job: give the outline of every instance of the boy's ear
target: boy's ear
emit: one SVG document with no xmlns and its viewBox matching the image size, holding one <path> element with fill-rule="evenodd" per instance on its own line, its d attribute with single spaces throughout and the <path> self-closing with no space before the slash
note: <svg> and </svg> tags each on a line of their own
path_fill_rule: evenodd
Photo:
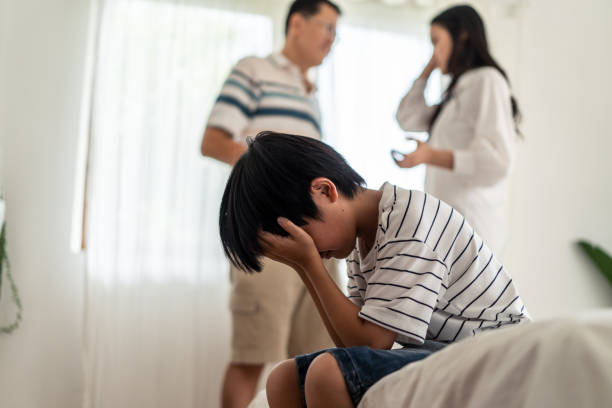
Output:
<svg viewBox="0 0 612 408">
<path fill-rule="evenodd" d="M 323 177 L 319 177 L 311 181 L 311 185 L 310 189 L 311 193 L 314 197 L 320 196 L 325 197 L 331 202 L 335 202 L 338 198 L 338 192 L 335 185 L 332 181 L 328 179 Z"/>
</svg>

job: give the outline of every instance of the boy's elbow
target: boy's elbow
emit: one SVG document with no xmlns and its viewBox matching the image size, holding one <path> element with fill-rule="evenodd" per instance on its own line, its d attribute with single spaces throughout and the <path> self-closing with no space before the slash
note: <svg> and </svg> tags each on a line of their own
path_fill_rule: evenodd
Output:
<svg viewBox="0 0 612 408">
<path fill-rule="evenodd" d="M 368 346 L 373 349 L 387 350 L 392 348 L 397 334 L 396 333 L 381 327 L 377 327 L 375 333 L 371 337 Z"/>
<path fill-rule="evenodd" d="M 389 350 L 393 347 L 394 341 L 394 340 L 386 340 L 375 339 L 377 340 L 371 342 L 369 345 L 370 348 L 375 349 L 385 350 Z"/>
<path fill-rule="evenodd" d="M 361 332 L 365 335 L 365 338 L 361 337 L 363 341 L 362 345 L 366 345 L 373 349 L 391 349 L 398 334 L 379 325 L 363 319 L 362 320 Z"/>
</svg>

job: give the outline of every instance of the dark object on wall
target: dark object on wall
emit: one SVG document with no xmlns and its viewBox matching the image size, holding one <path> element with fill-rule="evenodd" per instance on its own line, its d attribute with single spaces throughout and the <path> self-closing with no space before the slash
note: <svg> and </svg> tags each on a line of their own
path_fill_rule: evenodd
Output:
<svg viewBox="0 0 612 408">
<path fill-rule="evenodd" d="M 22 319 L 22 307 L 17 288 L 10 271 L 10 266 L 6 249 L 6 223 L 2 223 L 0 234 L 0 299 L 1 301 L 3 277 L 5 277 L 9 284 L 12 300 L 17 309 L 16 317 L 12 323 L 6 326 L 0 326 L 0 334 L 9 334 L 18 328 Z"/>
</svg>

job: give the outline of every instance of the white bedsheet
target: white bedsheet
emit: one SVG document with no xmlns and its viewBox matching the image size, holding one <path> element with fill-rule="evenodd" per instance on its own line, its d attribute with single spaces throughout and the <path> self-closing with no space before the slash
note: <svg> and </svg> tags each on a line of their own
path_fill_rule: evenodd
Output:
<svg viewBox="0 0 612 408">
<path fill-rule="evenodd" d="M 612 407 L 612 308 L 577 317 L 552 319 L 485 333 L 452 345 L 424 360 L 410 365 L 384 378 L 373 386 L 365 395 L 358 408 L 397 408 L 401 407 L 422 408 L 594 408 Z M 265 389 L 256 396 L 249 408 L 268 408 Z"/>
<path fill-rule="evenodd" d="M 468 407 L 510 407 L 535 408 L 550 407 L 561 408 L 612 407 L 612 310 L 608 309 L 580 317 L 547 320 L 490 332 L 452 345 L 424 360 L 410 365 L 382 379 L 367 392 L 358 408 L 372 408 L 423 407 L 431 408 Z"/>
</svg>

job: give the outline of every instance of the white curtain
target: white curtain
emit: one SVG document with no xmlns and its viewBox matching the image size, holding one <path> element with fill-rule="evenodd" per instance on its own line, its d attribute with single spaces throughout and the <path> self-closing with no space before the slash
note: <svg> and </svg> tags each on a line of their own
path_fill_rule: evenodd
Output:
<svg viewBox="0 0 612 408">
<path fill-rule="evenodd" d="M 338 41 L 332 53 L 319 71 L 319 83 L 324 132 L 328 137 L 328 142 L 335 146 L 347 160 L 366 180 L 370 188 L 378 189 L 384 181 L 389 181 L 405 188 L 423 189 L 425 170 L 423 165 L 412 169 L 399 169 L 392 160 L 390 153 L 391 148 L 407 153 L 415 148 L 415 142 L 407 142 L 406 133 L 399 128 L 395 119 L 395 113 L 398 103 L 431 56 L 432 48 L 427 37 L 414 29 L 415 24 L 425 26 L 426 22 L 407 20 L 405 24 L 411 31 L 391 31 L 376 23 L 366 27 L 353 24 L 341 24 L 338 31 Z M 440 88 L 439 73 L 435 72 L 427 90 L 427 98 L 431 103 L 439 98 Z M 426 135 L 411 133 L 412 137 L 422 138 Z"/>
<path fill-rule="evenodd" d="M 175 1 L 101 0 L 92 104 L 87 210 L 87 296 L 84 341 L 86 388 L 84 406 L 93 408 L 176 407 L 213 407 L 218 405 L 221 379 L 229 354 L 228 272 L 218 239 L 217 224 L 220 196 L 229 170 L 227 166 L 200 156 L 199 148 L 206 117 L 232 64 L 241 57 L 248 55 L 264 55 L 272 50 L 273 25 L 269 17 L 238 11 L 240 2 L 233 2 L 235 9 L 228 9 L 226 1 Z"/>
<path fill-rule="evenodd" d="M 87 286 L 84 342 L 85 386 L 84 406 L 88 408 L 159 407 L 218 407 L 221 380 L 229 355 L 228 275 L 217 232 L 218 206 L 229 167 L 201 156 L 199 150 L 205 119 L 232 64 L 245 55 L 265 55 L 273 50 L 273 32 L 281 33 L 289 0 L 92 0 L 98 3 L 98 25 L 92 90 L 87 203 Z M 410 188 L 422 185 L 422 170 L 402 171 L 394 168 L 387 150 L 404 147 L 402 134 L 392 116 L 401 95 L 425 63 L 431 50 L 426 37 L 340 22 L 338 44 L 318 75 L 326 139 L 339 149 L 375 189 L 385 178 Z M 346 9 L 347 14 L 358 15 L 357 10 Z"/>
</svg>

